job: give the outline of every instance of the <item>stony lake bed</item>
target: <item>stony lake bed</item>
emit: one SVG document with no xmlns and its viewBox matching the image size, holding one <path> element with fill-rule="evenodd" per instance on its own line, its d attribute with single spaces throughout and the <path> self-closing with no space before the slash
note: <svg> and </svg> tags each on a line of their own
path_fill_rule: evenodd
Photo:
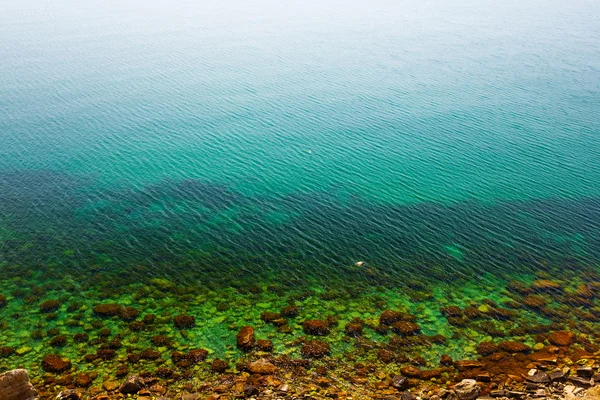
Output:
<svg viewBox="0 0 600 400">
<path fill-rule="evenodd" d="M 592 272 L 559 280 L 545 272 L 511 281 L 483 280 L 484 286 L 459 280 L 443 288 L 415 282 L 399 291 L 388 287 L 361 286 L 328 288 L 300 286 L 293 289 L 279 283 L 244 285 L 220 291 L 198 284 L 179 284 L 164 278 L 154 278 L 145 283 L 106 275 L 95 284 L 66 276 L 64 280 L 44 280 L 33 275 L 2 281 L 0 368 L 5 369 L 26 368 L 42 399 L 52 399 L 70 389 L 82 398 L 107 399 L 135 396 L 142 398 L 178 398 L 186 394 L 207 398 L 410 398 L 411 394 L 423 398 L 456 396 L 455 385 L 466 379 L 474 379 L 478 397 L 551 398 L 558 396 L 584 396 L 600 379 L 600 337 L 597 332 L 600 321 L 600 276 Z"/>
</svg>

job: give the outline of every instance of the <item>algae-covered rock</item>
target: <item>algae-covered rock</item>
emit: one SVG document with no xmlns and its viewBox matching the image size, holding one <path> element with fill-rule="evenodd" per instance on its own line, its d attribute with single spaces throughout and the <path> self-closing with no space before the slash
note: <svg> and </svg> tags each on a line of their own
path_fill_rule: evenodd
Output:
<svg viewBox="0 0 600 400">
<path fill-rule="evenodd" d="M 122 307 L 118 304 L 112 303 L 106 304 L 98 304 L 93 307 L 92 310 L 97 316 L 104 317 L 110 317 L 120 315 Z"/>
<path fill-rule="evenodd" d="M 330 334 L 330 329 L 329 325 L 327 321 L 319 320 L 307 320 L 302 323 L 302 325 L 304 332 L 311 335 L 320 336 L 324 336 Z"/>
<path fill-rule="evenodd" d="M 243 350 L 249 350 L 254 346 L 255 342 L 255 337 L 254 328 L 250 326 L 243 326 L 240 330 L 236 336 L 236 341 L 237 347 Z"/>
<path fill-rule="evenodd" d="M 558 346 L 569 346 L 575 342 L 575 334 L 569 331 L 564 330 L 562 331 L 556 331 L 551 333 L 548 337 L 548 341 L 552 344 Z"/>
<path fill-rule="evenodd" d="M 41 313 L 51 313 L 56 311 L 60 308 L 61 304 L 61 302 L 57 300 L 47 300 L 40 304 L 39 309 Z"/>
<path fill-rule="evenodd" d="M 65 358 L 61 358 L 58 354 L 51 354 L 44 357 L 41 363 L 43 370 L 47 372 L 57 373 L 61 373 L 71 368 L 71 361 Z"/>
<path fill-rule="evenodd" d="M 190 315 L 178 315 L 173 318 L 173 322 L 174 324 L 177 329 L 186 329 L 193 328 L 195 325 L 195 317 Z"/>
<path fill-rule="evenodd" d="M 134 394 L 140 391 L 145 385 L 143 380 L 140 376 L 136 375 L 132 375 L 127 377 L 127 378 L 119 388 L 119 392 L 126 394 Z"/>
<path fill-rule="evenodd" d="M 322 358 L 330 353 L 330 347 L 328 343 L 322 341 L 316 340 L 309 340 L 302 345 L 301 349 L 301 353 L 303 357 L 308 358 Z"/>
</svg>

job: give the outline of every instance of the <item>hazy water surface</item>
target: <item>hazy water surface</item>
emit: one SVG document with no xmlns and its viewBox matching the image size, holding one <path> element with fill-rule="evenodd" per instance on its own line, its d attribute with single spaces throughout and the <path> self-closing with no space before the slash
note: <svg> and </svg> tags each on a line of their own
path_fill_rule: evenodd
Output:
<svg viewBox="0 0 600 400">
<path fill-rule="evenodd" d="M 448 263 L 506 270 L 531 267 L 531 259 L 580 259 L 594 264 L 600 252 L 600 5 L 593 1 L 556 2 L 428 1 L 327 2 L 226 1 L 209 3 L 113 2 L 3 2 L 0 25 L 0 261 L 74 265 L 85 270 L 92 264 L 167 263 L 173 268 L 207 254 L 232 254 L 236 265 L 273 259 L 269 268 L 276 268 L 284 259 L 332 266 L 366 259 L 398 273 L 413 265 Z"/>
</svg>

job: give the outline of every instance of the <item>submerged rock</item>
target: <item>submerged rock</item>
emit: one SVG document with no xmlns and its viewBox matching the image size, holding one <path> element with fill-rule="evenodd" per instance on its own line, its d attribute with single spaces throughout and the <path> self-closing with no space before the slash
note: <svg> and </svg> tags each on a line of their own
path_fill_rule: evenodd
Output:
<svg viewBox="0 0 600 400">
<path fill-rule="evenodd" d="M 305 333 L 312 335 L 319 336 L 324 336 L 329 334 L 330 332 L 329 324 L 325 321 L 321 320 L 308 320 L 303 322 L 302 326 Z"/>
<path fill-rule="evenodd" d="M 57 373 L 61 373 L 71 368 L 71 361 L 65 358 L 61 358 L 59 355 L 51 354 L 44 357 L 41 363 L 43 370 L 47 372 Z"/>
<path fill-rule="evenodd" d="M 259 374 L 264 375 L 270 375 L 275 373 L 277 368 L 270 362 L 266 359 L 262 358 L 258 360 L 249 364 L 248 368 L 250 372 Z"/>
<path fill-rule="evenodd" d="M 236 341 L 237 347 L 243 350 L 250 350 L 254 346 L 255 342 L 255 337 L 254 328 L 251 326 L 243 326 L 240 330 L 236 336 Z"/>
<path fill-rule="evenodd" d="M 390 310 L 385 310 L 380 316 L 379 320 L 381 325 L 391 325 L 395 322 L 399 321 L 403 319 L 403 315 L 401 312 Z"/>
<path fill-rule="evenodd" d="M 136 375 L 130 375 L 123 383 L 119 388 L 119 392 L 126 394 L 134 394 L 138 392 L 145 386 L 144 382 L 140 376 Z"/>
<path fill-rule="evenodd" d="M 535 291 L 543 291 L 550 292 L 557 291 L 561 290 L 561 285 L 558 283 L 554 281 L 547 279 L 539 279 L 532 282 L 531 288 Z"/>
<path fill-rule="evenodd" d="M 548 341 L 552 344 L 558 346 L 569 346 L 575 342 L 575 334 L 569 331 L 556 331 L 551 333 L 548 337 Z"/>
<path fill-rule="evenodd" d="M 420 330 L 419 325 L 413 322 L 405 321 L 397 321 L 392 326 L 392 330 L 396 333 L 403 336 L 409 336 L 417 334 Z"/>
<path fill-rule="evenodd" d="M 56 311 L 60 308 L 61 304 L 60 301 L 56 300 L 48 300 L 41 303 L 39 308 L 41 313 L 51 313 Z"/>
<path fill-rule="evenodd" d="M 528 353 L 532 350 L 531 349 L 530 347 L 522 343 L 515 341 L 504 341 L 500 343 L 499 343 L 498 347 L 507 352 L 512 353 Z"/>
<path fill-rule="evenodd" d="M 0 399 L 5 400 L 31 400 L 37 397 L 37 393 L 29 380 L 28 370 L 23 369 L 16 369 L 0 374 Z"/>
<path fill-rule="evenodd" d="M 226 371 L 229 367 L 228 363 L 218 358 L 211 363 L 211 370 L 218 373 L 222 373 Z"/>
<path fill-rule="evenodd" d="M 107 304 L 99 304 L 94 306 L 92 310 L 93 310 L 94 314 L 101 317 L 110 317 L 120 315 L 121 311 L 121 306 L 118 304 L 111 303 Z"/>
<path fill-rule="evenodd" d="M 306 358 L 322 358 L 330 353 L 330 347 L 328 343 L 322 341 L 316 340 L 309 340 L 302 345 L 301 352 L 302 356 Z"/>
<path fill-rule="evenodd" d="M 173 318 L 173 322 L 174 324 L 177 329 L 186 329 L 193 328 L 195 325 L 195 317 L 190 315 L 178 315 Z"/>
<path fill-rule="evenodd" d="M 123 307 L 120 311 L 120 316 L 122 320 L 127 321 L 132 321 L 136 319 L 140 314 L 139 310 L 136 309 L 132 307 Z"/>
</svg>

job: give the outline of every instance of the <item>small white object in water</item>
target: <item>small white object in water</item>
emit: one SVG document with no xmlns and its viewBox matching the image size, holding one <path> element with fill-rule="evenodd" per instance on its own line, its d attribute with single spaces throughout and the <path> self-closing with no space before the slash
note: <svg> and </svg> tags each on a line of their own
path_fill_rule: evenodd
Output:
<svg viewBox="0 0 600 400">
<path fill-rule="evenodd" d="M 359 261 L 355 263 L 356 268 L 357 267 L 361 267 L 365 265 L 365 262 L 363 261 Z"/>
<path fill-rule="evenodd" d="M 308 150 L 308 152 L 307 150 L 308 154 L 312 154 L 312 150 Z"/>
</svg>

